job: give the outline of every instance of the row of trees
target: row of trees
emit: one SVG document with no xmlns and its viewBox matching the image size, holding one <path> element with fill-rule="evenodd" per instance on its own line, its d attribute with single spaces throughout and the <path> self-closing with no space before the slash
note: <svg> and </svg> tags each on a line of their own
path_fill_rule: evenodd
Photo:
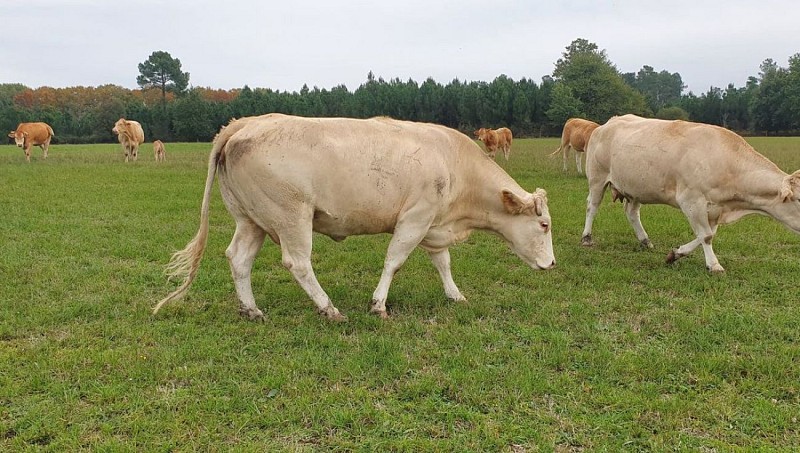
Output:
<svg viewBox="0 0 800 453">
<path fill-rule="evenodd" d="M 246 87 L 233 90 L 189 88 L 189 73 L 182 71 L 180 61 L 165 52 L 155 52 L 139 66 L 138 90 L 131 90 L 117 86 L 54 88 L 44 87 L 32 89 L 19 84 L 0 84 L 0 127 L 10 130 L 22 121 L 46 121 L 54 127 L 57 142 L 71 143 L 112 141 L 111 127 L 119 117 L 140 120 L 149 140 L 156 138 L 169 141 L 208 141 L 230 118 L 277 112 L 307 116 L 340 116 L 361 118 L 382 115 L 403 119 L 440 123 L 469 133 L 479 127 L 510 127 L 517 136 L 558 136 L 564 122 L 571 117 L 583 117 L 602 123 L 612 116 L 627 113 L 670 119 L 684 119 L 719 125 L 750 134 L 796 134 L 800 132 L 800 53 L 790 57 L 788 68 L 779 67 L 771 58 L 762 62 L 758 76 L 750 77 L 745 87 L 712 88 L 698 96 L 692 93 L 684 94 L 685 86 L 679 74 L 644 66 L 636 73 L 620 73 L 602 49 L 584 39 L 577 39 L 570 44 L 555 65 L 554 71 L 539 82 L 524 78 L 516 81 L 502 74 L 491 82 L 454 80 L 444 85 L 430 78 L 420 83 L 413 80 L 384 79 L 369 72 L 366 82 L 352 92 L 343 84 L 328 90 L 303 86 L 297 93 Z"/>
</svg>

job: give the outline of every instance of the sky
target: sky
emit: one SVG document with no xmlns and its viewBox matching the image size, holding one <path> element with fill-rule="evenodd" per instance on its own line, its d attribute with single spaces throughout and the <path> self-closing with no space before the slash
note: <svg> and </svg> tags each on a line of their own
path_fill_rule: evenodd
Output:
<svg viewBox="0 0 800 453">
<path fill-rule="evenodd" d="M 327 89 L 343 84 L 352 92 L 365 82 L 371 70 L 378 78 L 423 81 L 430 77 L 444 85 L 453 80 L 490 82 L 502 73 L 515 80 L 525 78 L 540 82 L 574 39 L 583 38 L 603 49 L 620 72 L 637 72 L 645 65 L 681 75 L 687 90 L 699 95 L 713 87 L 744 86 L 749 76 L 757 76 L 762 62 L 769 57 L 782 67 L 788 67 L 788 57 L 800 52 L 800 3 L 795 0 L 674 0 L 664 1 L 634 0 L 561 1 L 517 0 L 380 0 L 358 1 L 322 0 L 167 0 L 117 1 L 107 0 L 4 0 L 0 13 L 0 83 L 20 83 L 32 88 L 113 85 L 135 89 L 138 66 L 155 51 L 165 51 L 181 61 L 183 71 L 190 72 L 190 86 L 229 90 L 247 86 L 297 92 L 305 85 Z"/>
</svg>

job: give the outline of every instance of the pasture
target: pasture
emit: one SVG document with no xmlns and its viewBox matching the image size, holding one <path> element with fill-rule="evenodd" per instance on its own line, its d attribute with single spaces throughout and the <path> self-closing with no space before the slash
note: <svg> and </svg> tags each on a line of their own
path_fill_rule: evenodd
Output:
<svg viewBox="0 0 800 453">
<path fill-rule="evenodd" d="M 713 246 L 727 273 L 710 275 L 700 250 L 669 267 L 663 262 L 670 249 L 692 239 L 688 223 L 677 209 L 644 205 L 641 218 L 656 248 L 642 251 L 619 204 L 606 197 L 594 224 L 595 248 L 580 247 L 588 187 L 570 159 L 569 173 L 561 172 L 561 157 L 546 157 L 559 145 L 556 139 L 514 140 L 510 160 L 496 159 L 528 191 L 541 187 L 548 191 L 557 268 L 533 272 L 497 237 L 480 232 L 451 249 L 454 279 L 469 302 L 450 303 L 426 254 L 416 250 L 394 280 L 388 297 L 389 321 L 367 314 L 390 236 L 352 237 L 340 243 L 315 235 L 313 262 L 319 281 L 349 321 L 335 324 L 317 315 L 311 301 L 281 265 L 278 247 L 267 242 L 253 269 L 254 294 L 267 322 L 257 324 L 238 317 L 236 296 L 224 251 L 235 229 L 216 188 L 212 199 L 209 244 L 197 279 L 184 300 L 167 305 L 154 317 L 149 309 L 176 286 L 166 281 L 162 271 L 172 252 L 184 247 L 196 232 L 210 144 L 166 144 L 166 163 L 154 163 L 151 142 L 142 145 L 138 162 L 125 164 L 119 145 L 53 145 L 45 162 L 37 146 L 28 165 L 20 148 L 0 145 L 0 450 L 221 451 L 590 451 L 657 450 L 724 451 L 740 449 L 795 450 L 800 446 L 800 238 L 767 217 L 751 216 L 720 229 Z M 750 142 L 787 172 L 800 168 L 800 138 L 752 138 Z"/>
</svg>

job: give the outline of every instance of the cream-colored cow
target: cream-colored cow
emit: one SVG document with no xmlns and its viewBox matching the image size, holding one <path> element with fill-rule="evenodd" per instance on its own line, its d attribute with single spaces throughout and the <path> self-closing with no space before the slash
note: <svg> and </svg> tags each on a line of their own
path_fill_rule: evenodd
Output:
<svg viewBox="0 0 800 453">
<path fill-rule="evenodd" d="M 560 153 L 559 152 L 563 153 L 563 171 L 567 172 L 567 162 L 569 154 L 571 148 L 575 153 L 576 168 L 579 174 L 583 173 L 582 170 L 582 155 L 585 151 L 594 130 L 600 125 L 592 121 L 579 118 L 571 118 L 565 124 L 562 133 L 560 145 L 550 156 Z"/>
<path fill-rule="evenodd" d="M 774 218 L 796 233 L 800 233 L 800 170 L 790 174 L 785 173 L 769 160 L 757 152 L 740 136 L 724 128 L 692 122 L 646 119 L 631 114 L 613 118 L 595 130 L 588 147 L 586 168 L 589 187 L 588 205 L 582 244 L 592 245 L 592 223 L 603 197 L 606 187 L 610 187 L 614 198 L 624 200 L 626 214 L 642 246 L 653 247 L 640 221 L 640 204 L 666 204 L 679 209 L 686 215 L 696 238 L 672 251 L 666 256 L 669 264 L 687 255 L 699 246 L 703 247 L 707 269 L 713 272 L 724 272 L 712 248 L 712 241 L 719 225 L 731 223 L 749 214 L 762 214 Z"/>
<path fill-rule="evenodd" d="M 153 143 L 154 156 L 156 162 L 163 162 L 165 159 L 165 147 L 163 142 L 159 140 L 155 140 Z"/>
<path fill-rule="evenodd" d="M 13 138 L 18 147 L 23 148 L 27 162 L 30 162 L 30 151 L 32 146 L 39 146 L 43 151 L 43 159 L 47 158 L 49 146 L 54 134 L 52 128 L 47 124 L 43 122 L 35 122 L 31 123 L 20 123 L 15 131 L 11 131 L 8 135 L 9 138 Z"/>
<path fill-rule="evenodd" d="M 125 162 L 129 161 L 129 155 L 132 160 L 136 162 L 138 155 L 138 148 L 144 141 L 144 133 L 141 124 L 137 121 L 120 118 L 115 124 L 112 131 L 117 136 L 120 143 L 123 147 L 125 155 Z"/>
<path fill-rule="evenodd" d="M 443 282 L 445 295 L 452 300 L 465 300 L 451 277 L 449 246 L 467 239 L 474 229 L 496 232 L 523 261 L 535 269 L 549 269 L 555 265 L 546 191 L 525 192 L 497 163 L 487 158 L 473 140 L 457 131 L 438 125 L 379 118 L 363 120 L 339 118 L 306 118 L 273 114 L 234 120 L 216 136 L 210 156 L 198 234 L 183 250 L 174 255 L 168 268 L 173 276 L 184 277 L 183 284 L 154 307 L 155 313 L 164 303 L 184 295 L 196 275 L 207 240 L 209 228 L 209 203 L 216 174 L 224 203 L 236 222 L 236 231 L 227 251 L 242 314 L 256 320 L 264 317 L 255 303 L 250 282 L 252 264 L 266 237 L 281 247 L 283 264 L 318 307 L 318 311 L 332 320 L 344 319 L 317 281 L 311 265 L 313 231 L 340 241 L 351 235 L 392 233 L 379 284 L 373 294 L 371 311 L 385 318 L 387 293 L 394 275 L 417 245 L 427 251 Z"/>
</svg>

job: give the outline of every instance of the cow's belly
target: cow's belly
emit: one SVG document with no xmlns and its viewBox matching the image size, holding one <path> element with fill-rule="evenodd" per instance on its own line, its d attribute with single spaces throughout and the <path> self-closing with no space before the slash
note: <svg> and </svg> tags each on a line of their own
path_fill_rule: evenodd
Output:
<svg viewBox="0 0 800 453">
<path fill-rule="evenodd" d="M 675 206 L 676 184 L 667 179 L 655 177 L 641 173 L 634 173 L 619 177 L 610 176 L 609 181 L 610 185 L 619 192 L 622 197 L 644 204 L 664 204 Z"/>
<path fill-rule="evenodd" d="M 396 216 L 360 210 L 355 210 L 337 213 L 333 213 L 323 210 L 315 210 L 313 217 L 313 221 L 312 225 L 313 231 L 326 235 L 336 240 L 342 240 L 348 236 L 386 233 L 390 233 L 394 231 L 396 220 Z"/>
</svg>

